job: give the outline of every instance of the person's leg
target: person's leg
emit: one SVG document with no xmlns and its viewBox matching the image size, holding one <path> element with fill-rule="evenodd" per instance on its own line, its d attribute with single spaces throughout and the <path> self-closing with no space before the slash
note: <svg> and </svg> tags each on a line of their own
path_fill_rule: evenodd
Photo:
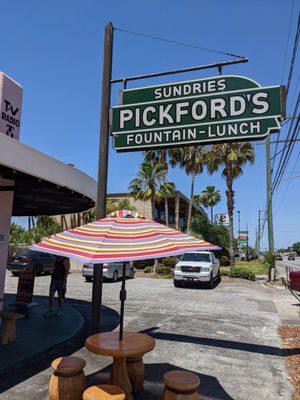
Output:
<svg viewBox="0 0 300 400">
<path fill-rule="evenodd" d="M 64 281 L 60 281 L 58 284 L 57 290 L 58 296 L 58 304 L 59 308 L 57 313 L 56 314 L 57 316 L 61 315 L 63 310 L 62 309 L 63 305 L 64 287 Z"/>
<path fill-rule="evenodd" d="M 54 297 L 56 289 L 55 287 L 55 283 L 52 279 L 51 282 L 49 292 L 48 305 L 48 309 L 46 313 L 43 315 L 46 317 L 50 317 L 54 315 L 53 308 Z"/>
<path fill-rule="evenodd" d="M 50 285 L 49 295 L 49 299 L 48 303 L 49 305 L 49 310 L 52 310 L 53 306 L 55 291 L 55 287 L 54 289 L 53 285 Z"/>
</svg>

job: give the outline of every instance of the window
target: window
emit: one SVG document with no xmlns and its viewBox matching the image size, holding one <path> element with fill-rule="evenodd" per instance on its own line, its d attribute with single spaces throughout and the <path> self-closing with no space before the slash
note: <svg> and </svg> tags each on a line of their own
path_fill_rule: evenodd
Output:
<svg viewBox="0 0 300 400">
<path fill-rule="evenodd" d="M 204 262 L 211 262 L 210 254 L 208 253 L 185 253 L 187 254 L 183 254 L 180 260 L 181 261 L 187 261 Z"/>
</svg>

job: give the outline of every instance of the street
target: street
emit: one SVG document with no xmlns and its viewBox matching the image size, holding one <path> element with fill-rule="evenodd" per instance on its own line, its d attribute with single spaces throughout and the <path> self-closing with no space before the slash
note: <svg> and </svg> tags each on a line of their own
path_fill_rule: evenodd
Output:
<svg viewBox="0 0 300 400">
<path fill-rule="evenodd" d="M 289 260 L 288 260 L 287 256 L 283 256 L 283 261 L 276 261 L 276 264 L 277 276 L 286 278 L 286 267 L 292 268 L 295 270 L 299 270 L 300 272 L 300 257 L 295 257 L 295 261 Z"/>
<path fill-rule="evenodd" d="M 292 388 L 288 378 L 277 330 L 287 307 L 292 307 L 293 299 L 285 290 L 279 290 L 268 287 L 258 282 L 225 279 L 213 290 L 194 288 L 174 288 L 172 280 L 136 278 L 127 282 L 127 299 L 125 307 L 125 329 L 135 331 L 146 331 L 156 339 L 156 349 L 145 356 L 146 372 L 145 390 L 134 397 L 138 400 L 159 400 L 162 389 L 161 377 L 166 371 L 176 368 L 183 368 L 198 373 L 201 381 L 200 387 L 201 399 L 232 399 L 239 400 L 258 399 L 262 400 L 291 399 Z M 48 383 L 52 372 L 49 367 L 37 373 L 32 371 L 32 376 L 11 387 L 0 395 L 2 400 L 18 400 L 22 391 L 22 400 L 46 400 Z M 106 367 L 111 363 L 111 359 L 94 355 L 83 348 L 74 353 L 88 361 L 85 370 L 89 384 L 108 378 Z M 92 284 L 85 282 L 79 272 L 69 275 L 67 297 L 89 301 L 91 297 Z M 119 312 L 119 297 L 120 283 L 104 283 L 104 304 Z M 50 279 L 49 275 L 36 278 L 35 295 L 47 295 Z M 8 274 L 6 284 L 6 293 L 15 293 L 18 280 Z M 275 299 L 279 296 L 284 302 L 285 306 L 282 312 Z M 297 310 L 293 316 L 297 317 Z"/>
</svg>

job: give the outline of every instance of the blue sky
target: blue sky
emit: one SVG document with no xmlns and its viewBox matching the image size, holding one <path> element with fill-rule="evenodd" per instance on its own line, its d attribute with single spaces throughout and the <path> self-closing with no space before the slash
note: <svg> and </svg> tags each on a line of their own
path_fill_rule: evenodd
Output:
<svg viewBox="0 0 300 400">
<path fill-rule="evenodd" d="M 19 82 L 24 88 L 21 136 L 21 141 L 66 162 L 72 162 L 79 168 L 96 178 L 97 166 L 102 59 L 103 27 L 110 20 L 117 27 L 229 52 L 249 57 L 249 63 L 226 68 L 223 73 L 245 75 L 265 85 L 286 83 L 300 1 L 295 1 L 288 55 L 284 75 L 283 70 L 292 0 L 254 0 L 250 1 L 228 0 L 147 1 L 119 0 L 102 1 L 98 0 L 54 0 L 50 2 L 34 0 L 1 0 L 0 5 L 1 20 L 0 69 Z M 113 76 L 117 77 L 209 63 L 230 59 L 228 57 L 191 48 L 187 48 L 116 32 L 114 46 Z M 250 242 L 254 242 L 258 211 L 265 208 L 265 145 L 255 144 L 256 161 L 254 166 L 245 168 L 243 176 L 236 181 L 236 209 L 241 211 L 242 228 L 248 223 L 250 232 Z M 284 197 L 287 181 L 281 185 L 274 198 L 275 247 L 280 247 L 288 245 L 300 239 L 300 215 L 298 205 L 300 194 L 299 178 L 292 180 Z M 141 153 L 116 154 L 111 148 L 110 155 L 108 192 L 126 191 L 129 181 L 134 177 L 141 159 Z M 221 189 L 224 201 L 214 211 L 223 213 L 226 209 L 224 183 L 218 173 L 210 177 L 205 173 L 197 177 L 196 188 L 197 193 L 212 184 Z M 191 79 L 215 75 L 215 70 L 139 82 L 135 85 L 144 86 L 157 83 Z M 178 169 L 170 171 L 170 178 L 188 196 L 191 181 Z M 298 142 L 285 175 L 300 173 L 300 163 L 293 168 L 300 146 Z M 299 65 L 297 60 L 287 111 L 291 113 L 291 105 L 297 84 Z M 112 104 L 116 104 L 119 86 L 114 86 Z M 266 229 L 261 248 L 266 248 Z"/>
</svg>

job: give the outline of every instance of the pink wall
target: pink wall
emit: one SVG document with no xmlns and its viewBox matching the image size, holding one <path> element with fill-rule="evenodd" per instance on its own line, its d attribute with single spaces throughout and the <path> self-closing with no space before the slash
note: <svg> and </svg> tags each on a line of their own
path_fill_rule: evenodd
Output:
<svg viewBox="0 0 300 400">
<path fill-rule="evenodd" d="M 3 299 L 5 283 L 5 279 L 7 263 L 8 250 L 9 240 L 9 235 L 11 216 L 12 212 L 13 198 L 14 193 L 11 191 L 0 191 L 0 233 L 4 235 L 4 240 L 2 241 L 3 236 L 1 235 L 0 236 L 0 310 L 2 310 L 3 304 Z M 9 186 L 14 183 L 11 181 L 0 179 L 0 186 Z"/>
</svg>

